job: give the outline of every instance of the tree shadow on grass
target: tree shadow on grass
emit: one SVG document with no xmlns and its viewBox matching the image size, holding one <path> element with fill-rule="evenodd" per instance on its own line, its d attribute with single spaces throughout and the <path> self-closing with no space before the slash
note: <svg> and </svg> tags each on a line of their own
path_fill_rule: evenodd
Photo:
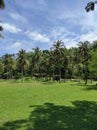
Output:
<svg viewBox="0 0 97 130">
<path fill-rule="evenodd" d="M 57 82 L 55 82 L 52 80 L 44 80 L 41 82 L 45 85 L 52 85 L 56 83 Z"/>
<path fill-rule="evenodd" d="M 85 86 L 84 90 L 97 90 L 97 85 L 88 85 L 86 86 Z"/>
<path fill-rule="evenodd" d="M 97 84 L 89 84 L 85 85 L 84 83 L 77 83 L 78 86 L 82 86 L 83 88 L 81 89 L 85 90 L 89 90 L 87 91 L 92 90 L 97 90 Z"/>
<path fill-rule="evenodd" d="M 97 90 L 97 84 L 93 85 L 95 84 L 91 85 L 93 84 L 89 85 L 88 84 L 86 85 L 80 85 L 84 87 L 83 89 L 86 90 Z"/>
<path fill-rule="evenodd" d="M 34 107 L 34 111 L 32 111 L 28 119 L 24 120 L 19 120 L 11 122 L 6 122 L 0 129 L 1 130 L 97 130 L 97 104 L 96 102 L 84 101 L 74 101 L 76 102 L 72 102 L 72 106 L 61 106 L 55 105 L 51 103 L 46 103 L 42 105 L 36 106 L 31 106 L 29 107 Z"/>
</svg>

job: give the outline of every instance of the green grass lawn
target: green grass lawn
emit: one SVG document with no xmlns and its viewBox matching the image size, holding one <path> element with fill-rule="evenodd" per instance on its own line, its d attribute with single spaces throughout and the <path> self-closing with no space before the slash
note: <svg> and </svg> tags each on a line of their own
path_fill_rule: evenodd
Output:
<svg viewBox="0 0 97 130">
<path fill-rule="evenodd" d="M 0 130 L 97 130 L 97 87 L 94 85 L 95 83 L 90 84 L 89 82 L 87 86 L 86 86 L 82 84 L 78 84 L 77 82 L 70 82 L 62 83 L 52 82 L 34 81 L 27 83 L 28 82 L 20 83 L 16 83 L 12 81 L 3 81 L 1 82 L 0 83 Z"/>
</svg>

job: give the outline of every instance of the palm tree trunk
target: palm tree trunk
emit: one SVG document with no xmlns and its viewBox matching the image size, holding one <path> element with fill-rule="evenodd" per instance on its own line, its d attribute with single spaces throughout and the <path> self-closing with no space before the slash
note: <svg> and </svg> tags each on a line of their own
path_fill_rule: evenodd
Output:
<svg viewBox="0 0 97 130">
<path fill-rule="evenodd" d="M 9 75 L 8 66 L 7 67 L 7 81 L 9 79 Z"/>
<path fill-rule="evenodd" d="M 21 82 L 24 82 L 23 77 L 24 79 L 24 73 L 22 69 L 21 74 Z"/>
<path fill-rule="evenodd" d="M 54 66 L 53 68 L 53 81 L 55 76 L 54 71 Z"/>
<path fill-rule="evenodd" d="M 61 80 L 61 67 L 59 65 L 59 77 Z"/>
</svg>

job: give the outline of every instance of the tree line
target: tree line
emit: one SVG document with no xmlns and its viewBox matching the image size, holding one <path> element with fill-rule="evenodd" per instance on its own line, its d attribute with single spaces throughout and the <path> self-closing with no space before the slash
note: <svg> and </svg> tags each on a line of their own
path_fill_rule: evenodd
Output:
<svg viewBox="0 0 97 130">
<path fill-rule="evenodd" d="M 80 79 L 84 79 L 86 85 L 88 79 L 95 80 L 97 79 L 97 41 L 94 41 L 94 42 L 90 44 L 91 43 L 87 41 L 83 42 L 79 42 L 77 47 L 74 47 L 67 49 L 63 41 L 59 40 L 58 40 L 54 42 L 52 46 L 49 50 L 40 50 L 40 48 L 38 47 L 32 49 L 32 51 L 27 52 L 23 49 L 22 49 L 16 54 L 6 54 L 0 57 L 0 78 L 7 79 L 22 79 L 22 82 L 24 77 L 31 77 L 31 78 L 35 77 L 38 79 L 43 77 L 46 79 L 51 80 L 51 79 L 60 81 L 62 78 L 65 82 L 66 79 L 78 79 L 80 82 Z"/>
</svg>

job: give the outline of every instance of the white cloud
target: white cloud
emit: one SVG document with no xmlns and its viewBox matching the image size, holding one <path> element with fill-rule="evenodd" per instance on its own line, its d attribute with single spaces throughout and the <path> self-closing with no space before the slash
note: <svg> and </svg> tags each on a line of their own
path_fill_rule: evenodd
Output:
<svg viewBox="0 0 97 130">
<path fill-rule="evenodd" d="M 52 29 L 51 33 L 51 37 L 53 37 L 55 39 L 63 35 L 63 32 L 65 35 L 67 31 L 64 27 L 60 26 L 62 27 L 56 27 Z"/>
<path fill-rule="evenodd" d="M 90 32 L 86 34 L 82 34 L 79 38 L 79 42 L 80 41 L 84 42 L 82 41 L 88 41 L 92 42 L 96 40 L 97 40 L 97 32 Z"/>
<path fill-rule="evenodd" d="M 10 32 L 16 34 L 19 33 L 20 34 L 18 35 L 14 36 L 9 33 L 3 37 L 6 37 L 3 39 L 7 44 L 9 48 L 6 50 L 11 51 L 9 50 L 14 51 L 24 48 L 25 50 L 29 50 L 33 47 L 37 45 L 42 48 L 48 48 L 48 46 L 52 46 L 53 42 L 59 39 L 63 41 L 67 48 L 74 47 L 78 44 L 79 41 L 87 41 L 87 40 L 91 42 L 95 40 L 97 40 L 97 31 L 96 33 L 97 27 L 97 4 L 95 10 L 88 13 L 87 14 L 84 8 L 87 3 L 87 1 L 81 0 L 83 1 L 78 1 L 74 2 L 70 1 L 70 5 L 68 1 L 66 2 L 62 0 L 60 2 L 56 1 L 57 2 L 53 1 L 51 2 L 48 0 L 34 0 L 32 5 L 32 0 L 27 1 L 21 0 L 20 3 L 15 3 L 16 9 L 15 7 L 11 8 L 11 6 L 9 3 L 10 8 L 8 13 L 4 9 L 5 14 L 4 16 L 2 11 L 2 20 L 7 22 L 5 24 L 3 21 L 2 25 L 5 31 Z M 23 33 L 18 32 L 23 32 L 20 28 L 23 28 L 23 30 L 31 30 L 33 31 L 27 31 Z M 41 20 L 38 19 L 42 18 L 42 25 L 44 26 L 39 25 L 41 24 Z M 17 10 L 17 9 L 21 8 L 21 11 Z M 8 47 L 6 46 L 5 45 L 4 49 Z M 4 40 L 7 39 L 7 42 Z M 37 31 L 34 31 L 32 30 L 36 30 Z M 13 40 L 10 39 L 13 38 Z M 13 23 L 15 24 L 10 24 Z"/>
<path fill-rule="evenodd" d="M 2 23 L 1 25 L 3 26 L 4 30 L 9 32 L 12 33 L 18 33 L 22 31 L 20 28 L 18 28 L 15 26 L 8 23 Z"/>
<path fill-rule="evenodd" d="M 13 50 L 13 52 L 15 52 L 19 50 L 21 47 L 22 49 L 22 43 L 17 41 L 18 42 L 12 43 L 9 47 L 8 45 L 7 50 Z"/>
<path fill-rule="evenodd" d="M 66 27 L 62 26 L 58 26 L 58 27 L 53 28 L 51 32 L 51 37 L 52 37 L 54 41 L 59 39 L 63 41 L 65 46 L 68 48 L 73 47 L 75 47 L 77 43 L 78 37 L 74 32 L 68 30 Z M 53 42 L 52 43 L 53 45 Z"/>
<path fill-rule="evenodd" d="M 55 15 L 56 19 L 60 19 L 65 22 L 65 20 L 68 24 L 68 28 L 66 28 L 65 24 L 64 27 L 58 27 L 51 32 L 52 36 L 54 36 L 54 38 L 60 39 L 64 41 L 65 44 L 68 48 L 76 46 L 79 41 L 83 41 L 81 42 L 88 41 L 92 42 L 96 40 L 97 40 L 97 30 L 96 32 L 97 28 L 97 8 L 95 8 L 95 10 L 88 13 L 84 12 L 86 11 L 84 9 L 83 12 L 79 13 L 80 11 L 79 9 L 75 9 L 71 11 L 69 11 L 69 9 L 64 10 L 62 14 L 62 9 L 59 11 L 58 12 L 56 11 L 54 12 L 58 15 Z M 53 16 L 53 13 L 52 14 Z"/>
<path fill-rule="evenodd" d="M 84 33 L 80 35 L 76 35 L 73 37 L 66 37 L 68 36 L 64 37 L 63 37 L 62 41 L 63 41 L 67 48 L 76 47 L 79 42 L 82 41 L 82 42 L 89 41 L 91 43 L 96 40 L 97 40 L 97 32 L 95 31 L 96 32 L 92 32 Z"/>
<path fill-rule="evenodd" d="M 11 49 L 18 48 L 19 48 L 23 45 L 22 44 L 21 42 L 16 42 L 10 46 Z"/>
<path fill-rule="evenodd" d="M 69 31 L 70 30 L 63 26 L 57 26 L 59 27 L 54 27 L 51 32 L 50 35 L 52 37 L 55 39 L 60 38 L 58 39 L 63 39 L 65 37 L 73 37 L 77 35 L 73 32 Z"/>
<path fill-rule="evenodd" d="M 54 9 L 50 9 L 50 11 L 48 11 L 49 16 L 48 20 L 49 18 L 50 22 L 53 22 L 54 20 L 54 23 L 58 21 L 59 20 L 63 22 L 64 23 L 68 23 L 68 27 L 71 26 L 71 28 L 74 27 L 78 28 L 78 26 L 80 31 L 81 29 L 86 31 L 87 30 L 97 29 L 97 6 L 94 11 L 90 11 L 89 13 L 86 12 L 84 8 L 86 6 L 83 4 L 81 4 L 85 2 L 83 0 L 83 2 L 79 2 L 74 4 L 75 6 L 76 7 L 72 9 L 72 7 L 69 8 L 69 7 L 65 5 L 61 5 L 61 9 L 60 6 L 54 7 Z M 85 5 L 87 3 L 86 1 Z"/>
<path fill-rule="evenodd" d="M 38 42 L 38 41 L 41 42 L 46 42 L 46 43 L 50 42 L 50 40 L 44 33 L 43 35 L 41 34 L 40 33 L 27 31 L 27 32 L 24 33 L 31 39 Z"/>
<path fill-rule="evenodd" d="M 96 14 L 92 12 L 88 13 L 90 14 L 85 15 L 83 19 L 81 18 L 82 19 L 79 24 L 82 26 L 82 31 L 84 31 L 88 30 L 88 31 L 92 30 L 96 30 L 97 28 L 97 21 L 96 23 L 97 19 L 96 17 L 97 15 L 97 14 Z"/>
<path fill-rule="evenodd" d="M 27 22 L 27 19 L 21 15 L 17 13 L 12 13 L 8 14 L 10 15 L 12 19 L 23 22 Z"/>
<path fill-rule="evenodd" d="M 77 41 L 74 39 L 66 39 L 66 41 L 65 40 L 64 38 L 64 44 L 66 42 L 66 46 L 67 48 L 76 47 L 77 45 Z"/>
</svg>

